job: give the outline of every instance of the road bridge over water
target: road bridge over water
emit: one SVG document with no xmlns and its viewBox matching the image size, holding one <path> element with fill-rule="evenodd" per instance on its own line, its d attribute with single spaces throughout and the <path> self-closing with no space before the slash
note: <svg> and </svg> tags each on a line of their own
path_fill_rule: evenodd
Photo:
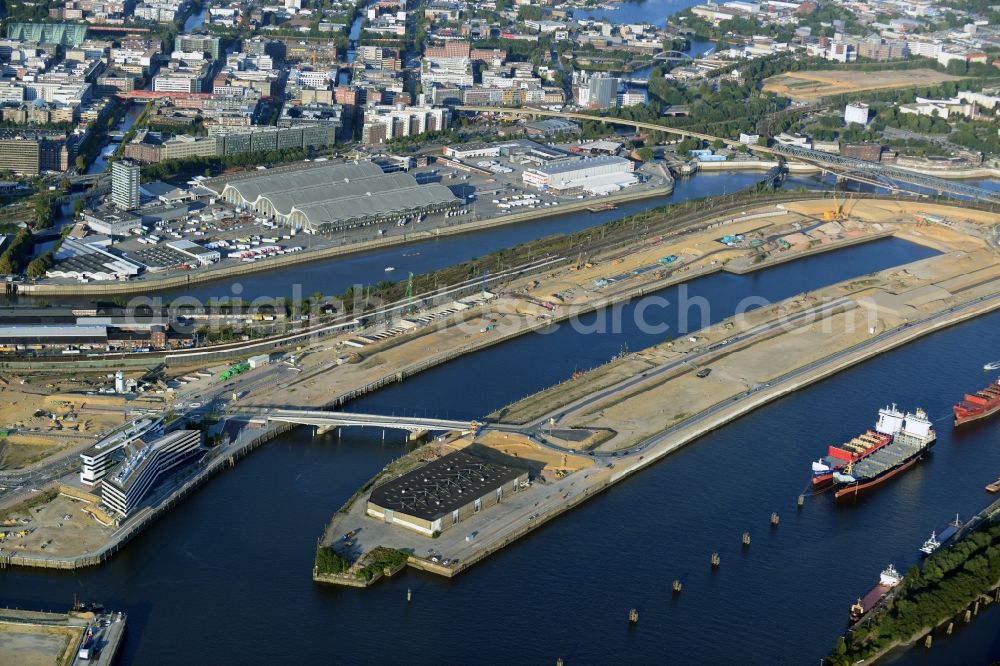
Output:
<svg viewBox="0 0 1000 666">
<path fill-rule="evenodd" d="M 750 146 L 754 152 L 769 154 L 779 159 L 790 159 L 810 164 L 843 178 L 872 185 L 894 191 L 903 191 L 923 196 L 930 192 L 992 204 L 1000 203 L 1000 193 L 959 182 L 940 178 L 893 166 L 849 158 L 829 153 L 784 145 L 769 146 Z M 719 141 L 730 147 L 747 147 L 739 141 L 682 128 L 662 125 L 656 123 L 580 113 L 556 111 L 531 107 L 504 108 L 506 107 L 455 106 L 456 111 L 504 114 L 540 117 L 555 117 L 583 121 L 629 126 L 639 130 L 656 131 L 710 142 Z"/>
<path fill-rule="evenodd" d="M 373 427 L 406 430 L 412 432 L 437 431 L 469 431 L 478 428 L 478 424 L 468 421 L 369 414 L 310 410 L 282 409 L 266 410 L 262 415 L 268 422 L 282 422 L 323 427 Z"/>
</svg>

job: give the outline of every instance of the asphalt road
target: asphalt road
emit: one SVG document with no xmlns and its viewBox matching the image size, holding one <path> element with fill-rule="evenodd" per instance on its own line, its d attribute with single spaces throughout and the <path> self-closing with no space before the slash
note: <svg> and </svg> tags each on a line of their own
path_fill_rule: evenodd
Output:
<svg viewBox="0 0 1000 666">
<path fill-rule="evenodd" d="M 775 379 L 768 384 L 753 387 L 727 401 L 719 403 L 680 423 L 670 427 L 642 441 L 627 451 L 607 453 L 594 452 L 594 457 L 606 459 L 627 454 L 643 453 L 667 440 L 680 430 L 696 425 L 741 402 L 756 396 L 761 389 L 768 388 L 777 389 L 823 366 L 834 363 L 848 356 L 885 342 L 915 326 L 930 324 L 970 309 L 983 303 L 1000 300 L 1000 293 L 978 297 L 968 302 L 886 331 L 831 355 L 810 363 Z M 526 426 L 505 426 L 501 424 L 490 425 L 495 429 L 524 432 L 550 450 L 568 453 L 580 452 L 553 444 L 544 439 L 542 427 L 546 420 L 557 414 L 556 423 L 571 409 L 576 410 L 604 399 L 616 393 L 650 380 L 657 374 L 669 371 L 719 349 L 722 343 L 717 343 L 693 356 L 679 361 L 675 361 L 584 398 L 562 409 L 557 410 Z M 740 336 L 733 336 L 730 343 L 745 341 L 790 322 L 789 318 L 753 329 Z M 848 299 L 844 298 L 822 307 L 800 313 L 797 317 L 803 317 Z"/>
</svg>

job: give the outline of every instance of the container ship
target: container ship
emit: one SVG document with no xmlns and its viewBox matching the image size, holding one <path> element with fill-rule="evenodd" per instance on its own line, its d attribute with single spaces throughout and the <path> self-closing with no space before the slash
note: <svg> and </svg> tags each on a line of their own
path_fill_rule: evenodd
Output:
<svg viewBox="0 0 1000 666">
<path fill-rule="evenodd" d="M 864 433 L 855 437 L 840 446 L 829 446 L 826 456 L 812 463 L 812 482 L 814 486 L 823 486 L 833 481 L 833 475 L 835 471 L 840 470 L 857 461 L 866 455 L 892 442 L 892 433 L 883 433 L 870 429 Z"/>
<path fill-rule="evenodd" d="M 962 401 L 953 406 L 956 426 L 990 416 L 1000 410 L 1000 377 L 990 385 L 974 394 L 967 394 Z"/>
<path fill-rule="evenodd" d="M 955 520 L 949 523 L 940 533 L 932 532 L 930 536 L 919 549 L 921 556 L 925 557 L 930 555 L 942 546 L 947 544 L 957 535 L 963 524 L 959 519 L 958 513 L 956 515 Z"/>
<path fill-rule="evenodd" d="M 879 582 L 867 593 L 850 607 L 850 620 L 852 624 L 856 623 L 883 600 L 888 593 L 902 582 L 903 578 L 896 570 L 891 563 L 880 575 Z"/>
<path fill-rule="evenodd" d="M 879 484 L 906 470 L 920 460 L 936 439 L 936 434 L 925 412 L 919 408 L 913 413 L 903 413 L 893 406 L 881 409 L 875 431 L 891 438 L 890 442 L 862 456 L 856 461 L 848 463 L 842 470 L 833 470 L 833 480 L 839 487 L 835 492 L 835 499 L 854 496 Z"/>
</svg>

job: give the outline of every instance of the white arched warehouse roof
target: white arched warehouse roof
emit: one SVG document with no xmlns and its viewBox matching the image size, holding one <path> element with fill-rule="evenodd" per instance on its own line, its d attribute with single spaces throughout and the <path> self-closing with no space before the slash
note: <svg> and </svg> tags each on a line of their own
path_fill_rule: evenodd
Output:
<svg viewBox="0 0 1000 666">
<path fill-rule="evenodd" d="M 228 201 L 245 205 L 313 229 L 327 225 L 336 227 L 378 217 L 414 213 L 426 209 L 457 204 L 458 200 L 447 187 L 439 183 L 420 184 L 409 174 L 401 172 L 386 174 L 372 161 L 329 165 L 300 170 L 265 174 L 231 182 L 225 185 L 221 195 Z"/>
</svg>

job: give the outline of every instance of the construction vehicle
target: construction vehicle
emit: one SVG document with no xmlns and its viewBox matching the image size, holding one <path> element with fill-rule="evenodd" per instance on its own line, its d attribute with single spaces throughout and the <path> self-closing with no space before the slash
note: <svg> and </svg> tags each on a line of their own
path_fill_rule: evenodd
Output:
<svg viewBox="0 0 1000 666">
<path fill-rule="evenodd" d="M 853 207 L 853 191 L 843 202 L 839 202 L 835 210 L 823 211 L 822 218 L 825 221 L 840 221 L 848 219 L 850 212 Z"/>
</svg>

